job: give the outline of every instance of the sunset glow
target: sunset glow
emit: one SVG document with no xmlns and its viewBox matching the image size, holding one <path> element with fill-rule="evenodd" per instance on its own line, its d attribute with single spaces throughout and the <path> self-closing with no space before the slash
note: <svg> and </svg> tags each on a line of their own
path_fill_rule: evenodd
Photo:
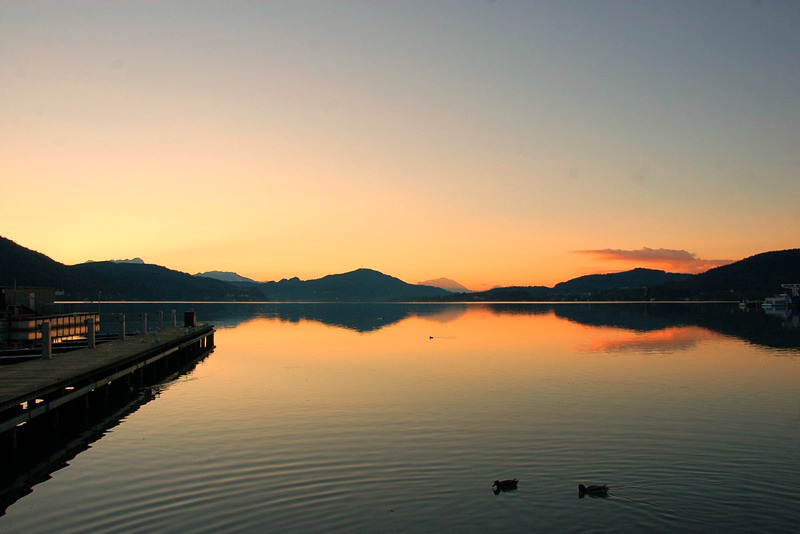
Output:
<svg viewBox="0 0 800 534">
<path fill-rule="evenodd" d="M 0 234 L 66 264 L 133 257 L 190 273 L 212 270 L 232 271 L 259 281 L 297 276 L 306 279 L 368 267 L 413 282 L 447 276 L 474 290 L 513 285 L 551 285 L 580 275 L 646 267 L 693 273 L 761 252 L 798 247 L 800 182 L 800 105 L 800 5 L 792 2 L 265 2 L 118 2 L 54 0 L 0 3 L 0 172 L 5 198 Z"/>
</svg>

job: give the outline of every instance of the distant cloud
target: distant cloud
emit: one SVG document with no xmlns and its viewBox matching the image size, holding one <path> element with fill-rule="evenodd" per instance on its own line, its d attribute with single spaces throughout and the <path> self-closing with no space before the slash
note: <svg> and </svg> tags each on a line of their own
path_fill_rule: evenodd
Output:
<svg viewBox="0 0 800 534">
<path fill-rule="evenodd" d="M 663 249 L 652 249 L 647 247 L 637 250 L 608 249 L 586 250 L 578 250 L 577 253 L 594 255 L 603 260 L 624 261 L 631 263 L 638 263 L 644 266 L 654 267 L 673 272 L 694 273 L 704 272 L 712 268 L 731 263 L 736 260 L 713 260 L 698 258 L 696 254 L 683 250 Z"/>
</svg>

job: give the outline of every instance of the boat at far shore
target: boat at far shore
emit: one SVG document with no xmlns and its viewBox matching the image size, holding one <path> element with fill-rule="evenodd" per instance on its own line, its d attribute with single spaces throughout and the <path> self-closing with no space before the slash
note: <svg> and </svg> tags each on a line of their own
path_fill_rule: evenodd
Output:
<svg viewBox="0 0 800 534">
<path fill-rule="evenodd" d="M 768 297 L 761 303 L 761 307 L 765 309 L 788 308 L 792 305 L 792 301 L 788 294 L 784 293 L 772 297 Z"/>
<path fill-rule="evenodd" d="M 762 301 L 754 300 L 749 300 L 745 299 L 740 301 L 738 305 L 740 309 L 744 309 L 742 310 L 753 308 L 758 308 L 762 306 Z"/>
</svg>

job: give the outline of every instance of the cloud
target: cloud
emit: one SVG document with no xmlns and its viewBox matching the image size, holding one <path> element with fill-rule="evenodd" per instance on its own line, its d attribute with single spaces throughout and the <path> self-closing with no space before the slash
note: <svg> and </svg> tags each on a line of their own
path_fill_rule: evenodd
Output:
<svg viewBox="0 0 800 534">
<path fill-rule="evenodd" d="M 736 260 L 713 260 L 698 258 L 696 254 L 684 250 L 664 249 L 653 249 L 645 247 L 638 250 L 606 249 L 586 250 L 574 251 L 577 253 L 595 255 L 601 260 L 622 261 L 655 267 L 668 271 L 690 273 L 694 274 L 704 272 L 712 268 L 731 263 Z"/>
</svg>

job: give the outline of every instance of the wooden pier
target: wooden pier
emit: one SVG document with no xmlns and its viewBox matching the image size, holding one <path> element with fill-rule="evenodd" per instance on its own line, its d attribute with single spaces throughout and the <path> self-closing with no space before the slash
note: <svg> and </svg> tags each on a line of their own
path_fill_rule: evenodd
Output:
<svg viewBox="0 0 800 534">
<path fill-rule="evenodd" d="M 112 341 L 93 348 L 86 348 L 55 355 L 50 359 L 36 360 L 0 367 L 0 449 L 15 455 L 18 445 L 18 432 L 28 432 L 27 427 L 38 427 L 37 435 L 57 430 L 63 413 L 72 419 L 88 413 L 92 404 L 106 402 L 110 394 L 119 391 L 127 393 L 139 386 L 203 356 L 214 348 L 214 327 L 207 324 L 193 327 L 167 328 L 145 334 L 129 335 L 123 340 Z"/>
</svg>

